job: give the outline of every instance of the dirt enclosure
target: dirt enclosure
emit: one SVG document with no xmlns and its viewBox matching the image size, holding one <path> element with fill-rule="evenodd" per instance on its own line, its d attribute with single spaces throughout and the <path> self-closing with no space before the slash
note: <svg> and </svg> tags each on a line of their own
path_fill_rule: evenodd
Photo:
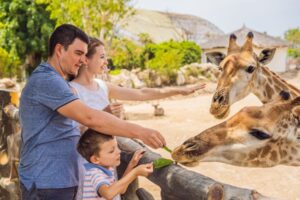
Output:
<svg viewBox="0 0 300 200">
<path fill-rule="evenodd" d="M 212 94 L 200 94 L 184 98 L 179 97 L 160 101 L 160 105 L 165 109 L 165 116 L 159 117 L 153 117 L 153 111 L 152 102 L 135 104 L 125 104 L 125 109 L 130 121 L 134 122 L 141 125 L 158 130 L 163 134 L 166 139 L 168 146 L 172 149 L 190 137 L 199 133 L 203 130 L 223 121 L 215 119 L 209 112 L 209 108 Z M 280 166 L 269 168 L 249 168 L 237 167 L 220 163 L 202 163 L 198 166 L 190 169 L 221 182 L 241 187 L 254 189 L 267 196 L 273 197 L 277 199 L 288 200 L 300 200 L 300 167 Z M 245 106 L 258 105 L 262 105 L 254 95 L 249 95 L 246 99 L 233 105 L 230 116 Z M 156 200 L 160 200 L 160 188 L 144 178 L 140 178 L 140 186 L 147 188 L 154 195 Z M 297 76 L 286 76 L 289 82 L 300 88 L 300 74 Z M 165 151 L 161 149 L 155 151 L 167 158 L 171 156 Z"/>
</svg>

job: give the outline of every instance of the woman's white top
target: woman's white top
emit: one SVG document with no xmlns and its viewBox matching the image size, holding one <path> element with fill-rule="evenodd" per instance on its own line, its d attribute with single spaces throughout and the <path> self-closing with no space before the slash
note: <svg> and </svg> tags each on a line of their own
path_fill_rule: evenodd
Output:
<svg viewBox="0 0 300 200">
<path fill-rule="evenodd" d="M 73 81 L 70 82 L 70 85 L 75 89 L 80 100 L 93 109 L 102 110 L 109 105 L 109 94 L 107 86 L 105 82 L 99 79 L 94 79 L 96 82 L 98 86 L 98 89 L 96 90 L 91 90 Z"/>
</svg>

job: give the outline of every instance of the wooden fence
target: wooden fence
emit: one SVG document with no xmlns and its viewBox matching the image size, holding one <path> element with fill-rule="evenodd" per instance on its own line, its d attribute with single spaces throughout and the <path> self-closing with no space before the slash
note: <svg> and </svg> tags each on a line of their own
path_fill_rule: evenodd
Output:
<svg viewBox="0 0 300 200">
<path fill-rule="evenodd" d="M 200 174 L 184 168 L 179 165 L 172 164 L 172 165 L 156 170 L 147 178 L 161 188 L 161 196 L 162 200 L 227 200 L 259 200 L 272 199 L 263 196 L 257 192 L 252 190 L 240 188 L 226 184 L 221 183 Z M 9 199 L 14 200 L 19 199 L 18 177 L 15 172 L 18 164 L 18 159 L 16 159 L 16 152 L 19 153 L 19 140 L 20 138 L 19 131 L 17 131 L 18 123 L 17 115 L 15 115 L 15 110 L 10 106 L 12 96 L 10 91 L 0 91 L 0 114 L 0 152 L 5 153 L 9 156 L 9 161 L 0 166 L 0 200 Z M 129 162 L 132 154 L 137 150 L 145 147 L 136 141 L 126 138 L 118 137 L 118 141 L 120 148 L 127 156 L 124 157 L 125 162 Z M 161 157 L 160 155 L 146 148 L 146 152 L 140 162 L 145 163 L 151 162 Z M 15 153 L 8 153 L 12 151 Z"/>
</svg>

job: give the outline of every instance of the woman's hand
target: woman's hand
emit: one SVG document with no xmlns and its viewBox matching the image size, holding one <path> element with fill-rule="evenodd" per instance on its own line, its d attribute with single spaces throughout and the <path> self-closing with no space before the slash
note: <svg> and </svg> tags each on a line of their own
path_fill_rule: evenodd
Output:
<svg viewBox="0 0 300 200">
<path fill-rule="evenodd" d="M 179 94 L 184 95 L 188 95 L 194 93 L 194 92 L 199 90 L 205 88 L 206 84 L 204 83 L 200 83 L 202 84 L 198 84 L 188 87 L 184 87 L 179 89 Z"/>
<path fill-rule="evenodd" d="M 124 111 L 123 104 L 118 102 L 114 102 L 112 103 L 111 103 L 105 108 L 103 110 L 112 114 L 119 118 L 120 118 L 122 114 Z"/>
</svg>

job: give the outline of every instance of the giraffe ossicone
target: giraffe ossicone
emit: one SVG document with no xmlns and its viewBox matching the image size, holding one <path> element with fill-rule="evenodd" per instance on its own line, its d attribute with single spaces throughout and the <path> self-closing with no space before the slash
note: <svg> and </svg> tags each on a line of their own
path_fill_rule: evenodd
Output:
<svg viewBox="0 0 300 200">
<path fill-rule="evenodd" d="M 226 56 L 218 53 L 213 53 L 207 55 L 214 64 L 219 65 L 222 72 L 219 78 L 216 91 L 213 96 L 210 109 L 210 113 L 217 118 L 224 118 L 228 115 L 232 104 L 246 97 L 248 94 L 253 93 L 259 98 L 262 103 L 267 103 L 280 98 L 280 92 L 284 90 L 290 93 L 292 98 L 294 98 L 300 95 L 300 90 L 289 84 L 278 76 L 277 74 L 273 72 L 267 67 L 265 65 L 271 61 L 275 52 L 275 49 L 265 49 L 261 51 L 260 55 L 256 55 L 253 50 L 253 46 L 252 41 L 254 37 L 253 33 L 249 32 L 246 41 L 242 47 L 238 46 L 236 42 L 237 37 L 232 34 L 229 40 L 229 44 Z"/>
</svg>

